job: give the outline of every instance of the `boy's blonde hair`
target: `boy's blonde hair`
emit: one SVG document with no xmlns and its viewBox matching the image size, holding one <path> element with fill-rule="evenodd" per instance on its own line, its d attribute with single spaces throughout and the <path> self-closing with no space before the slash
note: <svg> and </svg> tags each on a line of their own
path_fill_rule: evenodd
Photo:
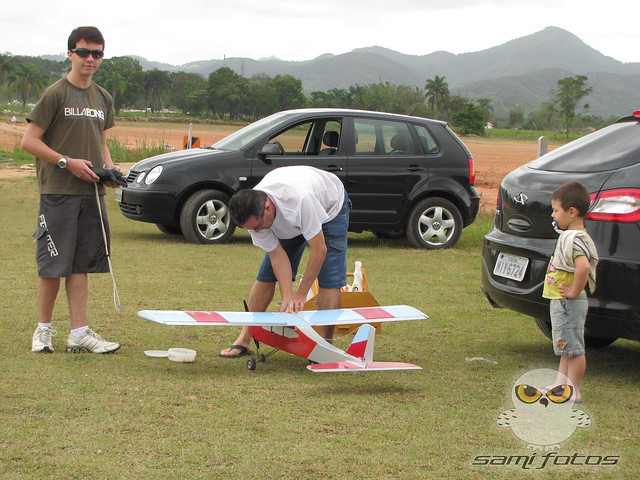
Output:
<svg viewBox="0 0 640 480">
<path fill-rule="evenodd" d="M 591 200 L 589 192 L 585 185 L 576 181 L 570 181 L 561 186 L 552 193 L 552 200 L 559 201 L 563 209 L 567 210 L 572 207 L 576 208 L 579 216 L 584 218 L 587 214 L 590 206 Z"/>
</svg>

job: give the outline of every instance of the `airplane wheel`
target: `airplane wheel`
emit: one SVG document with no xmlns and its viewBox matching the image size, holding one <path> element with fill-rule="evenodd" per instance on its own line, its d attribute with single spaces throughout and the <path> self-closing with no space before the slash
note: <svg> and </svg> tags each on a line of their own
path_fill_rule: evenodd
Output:
<svg viewBox="0 0 640 480">
<path fill-rule="evenodd" d="M 251 371 L 255 370 L 256 368 L 256 360 L 253 358 L 251 358 L 247 360 L 247 369 Z"/>
<path fill-rule="evenodd" d="M 266 356 L 263 354 L 259 354 L 258 357 L 258 361 L 262 363 L 264 363 L 266 360 Z"/>
</svg>

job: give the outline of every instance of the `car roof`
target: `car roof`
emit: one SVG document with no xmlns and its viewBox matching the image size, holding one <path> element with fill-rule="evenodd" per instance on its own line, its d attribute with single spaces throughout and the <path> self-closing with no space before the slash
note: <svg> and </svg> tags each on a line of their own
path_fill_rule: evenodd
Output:
<svg viewBox="0 0 640 480">
<path fill-rule="evenodd" d="M 615 122 L 614 123 L 634 122 L 640 122 L 640 110 L 636 111 L 631 115 L 623 117 L 619 119 Z"/>
<path fill-rule="evenodd" d="M 637 118 L 631 117 L 635 121 L 618 121 L 595 132 L 575 140 L 544 155 L 527 164 L 530 168 L 540 170 L 566 172 L 599 172 L 624 168 L 639 163 L 640 153 L 640 123 Z"/>
<path fill-rule="evenodd" d="M 305 109 L 293 109 L 280 112 L 280 113 L 290 115 L 319 115 L 317 116 L 326 115 L 355 116 L 366 116 L 393 119 L 400 121 L 421 121 L 434 122 L 443 125 L 447 125 L 448 122 L 416 116 L 405 115 L 394 113 L 355 109 L 335 108 L 307 108 Z"/>
</svg>

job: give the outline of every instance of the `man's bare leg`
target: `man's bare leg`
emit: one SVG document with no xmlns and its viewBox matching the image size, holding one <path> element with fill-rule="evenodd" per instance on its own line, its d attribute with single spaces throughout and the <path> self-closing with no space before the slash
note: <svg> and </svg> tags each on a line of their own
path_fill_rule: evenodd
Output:
<svg viewBox="0 0 640 480">
<path fill-rule="evenodd" d="M 38 277 L 38 322 L 44 324 L 52 322 L 52 315 L 60 285 L 60 278 L 46 278 Z"/>
<path fill-rule="evenodd" d="M 275 283 L 268 283 L 255 280 L 252 286 L 249 294 L 248 305 L 249 311 L 254 312 L 265 312 L 272 300 L 275 292 Z M 231 345 L 240 345 L 250 350 L 252 337 L 250 336 L 249 327 L 244 326 L 237 340 Z M 238 355 L 238 349 L 229 347 L 220 352 L 220 356 L 226 357 Z"/>
<path fill-rule="evenodd" d="M 341 293 L 340 289 L 327 289 L 319 288 L 318 295 L 318 310 L 337 309 L 341 308 Z M 321 329 L 321 334 L 323 338 L 332 344 L 335 326 L 323 326 Z"/>
<path fill-rule="evenodd" d="M 88 292 L 88 274 L 73 274 L 66 278 L 65 284 L 69 306 L 70 321 L 72 330 L 87 326 L 87 314 Z"/>
</svg>

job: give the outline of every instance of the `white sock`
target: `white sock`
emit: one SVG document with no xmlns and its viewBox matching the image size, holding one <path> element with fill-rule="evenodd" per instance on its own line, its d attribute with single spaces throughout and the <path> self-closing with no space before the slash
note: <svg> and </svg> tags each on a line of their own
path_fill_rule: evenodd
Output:
<svg viewBox="0 0 640 480">
<path fill-rule="evenodd" d="M 76 329 L 72 329 L 70 333 L 71 333 L 72 336 L 76 338 L 80 338 L 84 336 L 89 328 L 88 326 L 84 326 Z"/>
<path fill-rule="evenodd" d="M 51 328 L 52 324 L 50 323 L 38 323 L 38 328 Z"/>
</svg>

